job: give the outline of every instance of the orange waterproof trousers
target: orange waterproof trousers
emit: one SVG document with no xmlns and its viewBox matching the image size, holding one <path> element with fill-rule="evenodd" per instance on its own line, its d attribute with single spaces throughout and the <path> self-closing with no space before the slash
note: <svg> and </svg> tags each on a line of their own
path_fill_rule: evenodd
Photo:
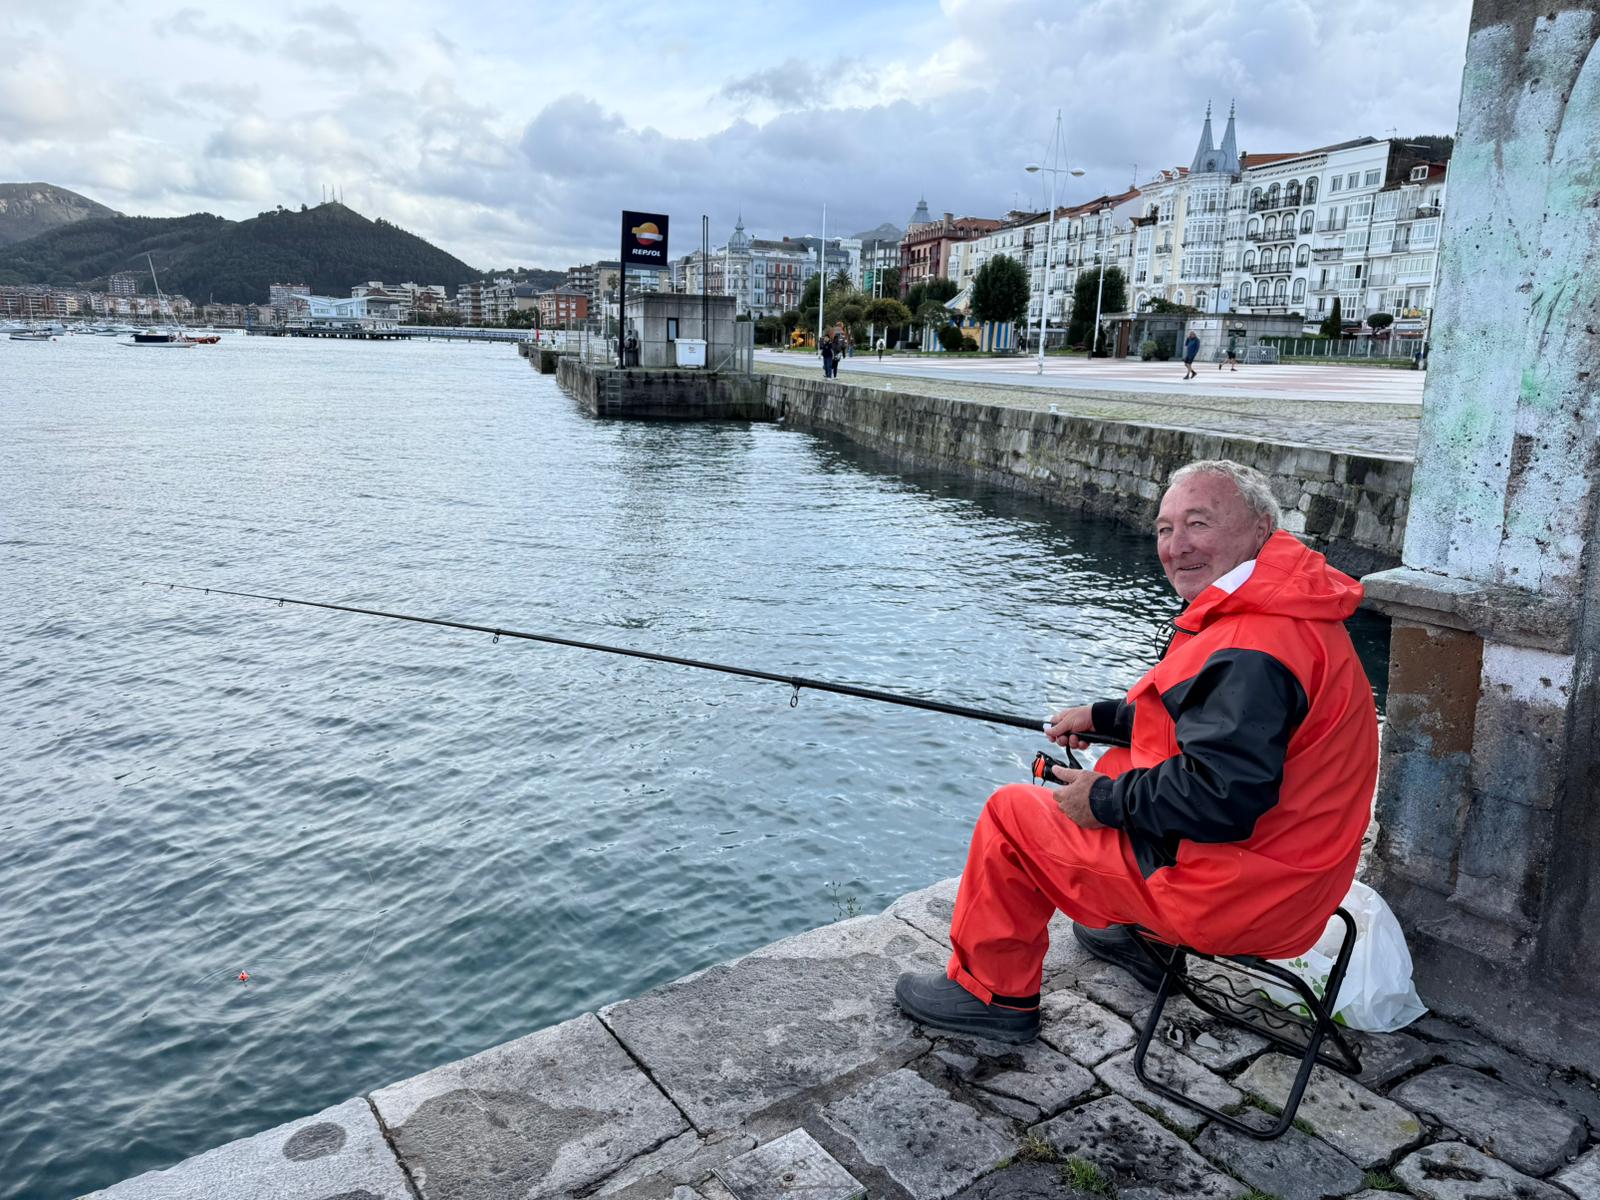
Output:
<svg viewBox="0 0 1600 1200">
<path fill-rule="evenodd" d="M 953 948 L 947 976 L 987 1004 L 996 996 L 1021 999 L 1039 993 L 1050 920 L 1058 909 L 1086 927 L 1101 928 L 1116 924 L 1137 924 L 1165 939 L 1181 940 L 1168 934 L 1126 838 L 1115 828 L 1084 829 L 1060 812 L 1050 787 L 1017 783 L 1000 788 L 990 798 L 975 827 L 950 929 Z"/>
</svg>

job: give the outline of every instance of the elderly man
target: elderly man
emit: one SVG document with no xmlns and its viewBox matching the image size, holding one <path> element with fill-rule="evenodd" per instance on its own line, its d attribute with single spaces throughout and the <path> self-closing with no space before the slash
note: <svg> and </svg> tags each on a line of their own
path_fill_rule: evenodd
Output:
<svg viewBox="0 0 1600 1200">
<path fill-rule="evenodd" d="M 1092 732 L 1126 738 L 1130 749 L 1110 751 L 1089 771 L 1057 770 L 1061 787 L 1011 785 L 992 795 L 975 829 L 951 927 L 953 953 L 946 974 L 902 975 L 895 996 L 906 1016 L 937 1029 L 1024 1043 L 1037 1035 L 1039 990 L 1049 922 L 1057 909 L 1074 919 L 1074 933 L 1093 954 L 1126 967 L 1152 988 L 1159 976 L 1126 927 L 1138 925 L 1162 940 L 1209 952 L 1288 957 L 1311 948 L 1353 880 L 1376 782 L 1378 735 L 1370 686 L 1343 623 L 1361 600 L 1361 586 L 1279 527 L 1280 514 L 1264 475 L 1230 461 L 1206 461 L 1180 468 L 1163 497 L 1156 524 L 1157 553 L 1170 583 L 1186 604 L 1162 659 L 1121 698 L 1068 709 L 1053 717 L 1048 733 L 1057 743 L 1083 747 L 1076 735 Z"/>
</svg>

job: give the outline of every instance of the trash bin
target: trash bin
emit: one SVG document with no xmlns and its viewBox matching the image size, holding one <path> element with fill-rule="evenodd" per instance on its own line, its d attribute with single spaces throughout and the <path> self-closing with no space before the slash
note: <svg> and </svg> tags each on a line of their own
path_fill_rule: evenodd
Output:
<svg viewBox="0 0 1600 1200">
<path fill-rule="evenodd" d="M 706 341 L 702 339 L 681 338 L 675 339 L 675 365 L 679 367 L 687 367 L 704 368 L 706 364 Z"/>
</svg>

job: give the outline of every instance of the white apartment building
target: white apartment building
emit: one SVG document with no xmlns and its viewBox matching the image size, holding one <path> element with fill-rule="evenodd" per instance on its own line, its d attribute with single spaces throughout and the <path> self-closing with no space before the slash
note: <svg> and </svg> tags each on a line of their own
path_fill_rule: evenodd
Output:
<svg viewBox="0 0 1600 1200">
<path fill-rule="evenodd" d="M 1446 165 L 1397 140 L 1364 138 L 1248 167 L 1236 196 L 1229 248 L 1234 307 L 1243 312 L 1303 313 L 1309 327 L 1321 323 L 1338 296 L 1343 320 L 1355 323 L 1378 311 L 1394 315 L 1396 333 L 1420 333 L 1431 306 L 1445 188 Z"/>
</svg>

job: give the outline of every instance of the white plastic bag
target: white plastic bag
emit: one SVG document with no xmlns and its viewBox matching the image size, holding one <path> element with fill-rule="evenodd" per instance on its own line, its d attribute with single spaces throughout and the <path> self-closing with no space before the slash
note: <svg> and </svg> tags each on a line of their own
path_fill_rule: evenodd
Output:
<svg viewBox="0 0 1600 1200">
<path fill-rule="evenodd" d="M 1336 1002 L 1330 1006 L 1335 1020 L 1349 1028 L 1373 1032 L 1394 1032 L 1428 1012 L 1416 992 L 1412 978 L 1412 961 L 1400 925 L 1382 896 L 1365 884 L 1355 880 L 1342 905 L 1355 922 L 1357 932 L 1350 963 Z M 1273 960 L 1306 980 L 1319 997 L 1323 996 L 1346 927 L 1337 915 L 1330 918 L 1323 935 L 1312 949 L 1293 960 Z M 1287 1007 L 1304 1007 L 1289 988 L 1267 987 L 1272 999 Z"/>
</svg>

